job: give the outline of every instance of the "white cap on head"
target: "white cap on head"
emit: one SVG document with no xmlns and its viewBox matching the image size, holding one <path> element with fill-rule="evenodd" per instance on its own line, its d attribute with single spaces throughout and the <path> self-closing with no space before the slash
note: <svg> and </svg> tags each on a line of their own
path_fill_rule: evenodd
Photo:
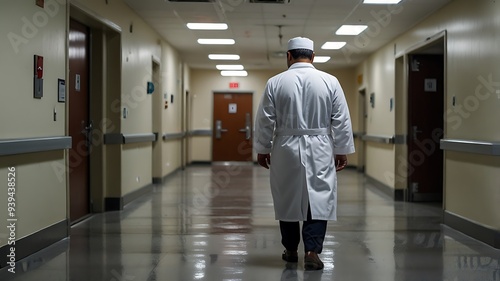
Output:
<svg viewBox="0 0 500 281">
<path fill-rule="evenodd" d="M 313 41 L 307 38 L 303 37 L 297 37 L 290 39 L 288 42 L 288 52 L 289 50 L 298 49 L 307 49 L 313 51 L 314 51 L 314 45 Z"/>
</svg>

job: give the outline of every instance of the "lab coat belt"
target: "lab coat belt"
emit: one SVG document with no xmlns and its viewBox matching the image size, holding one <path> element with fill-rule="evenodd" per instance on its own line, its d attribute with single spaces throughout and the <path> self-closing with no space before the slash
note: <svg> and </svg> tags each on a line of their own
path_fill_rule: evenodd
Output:
<svg viewBox="0 0 500 281">
<path fill-rule="evenodd" d="M 329 128 L 316 128 L 312 129 L 277 129 L 276 132 L 276 136 L 296 136 L 315 135 L 327 135 L 331 134 L 331 129 Z"/>
</svg>

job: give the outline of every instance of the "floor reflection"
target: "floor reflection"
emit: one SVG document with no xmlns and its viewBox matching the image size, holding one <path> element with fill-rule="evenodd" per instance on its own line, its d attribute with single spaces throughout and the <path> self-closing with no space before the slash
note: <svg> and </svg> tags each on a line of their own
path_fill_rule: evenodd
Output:
<svg viewBox="0 0 500 281">
<path fill-rule="evenodd" d="M 339 176 L 339 221 L 329 223 L 322 259 L 326 267 L 320 271 L 303 271 L 303 253 L 299 253 L 299 262 L 292 265 L 281 260 L 282 250 L 278 224 L 274 219 L 268 171 L 255 166 L 191 166 L 174 174 L 161 186 L 155 187 L 154 191 L 127 205 L 123 211 L 98 214 L 72 227 L 70 237 L 16 264 L 16 274 L 10 274 L 4 269 L 0 269 L 0 280 L 134 281 L 247 280 L 301 280 L 446 281 L 500 281 L 500 252 L 441 224 L 442 209 L 439 205 L 396 202 L 366 182 L 364 176 L 352 170 L 343 171 Z"/>
</svg>

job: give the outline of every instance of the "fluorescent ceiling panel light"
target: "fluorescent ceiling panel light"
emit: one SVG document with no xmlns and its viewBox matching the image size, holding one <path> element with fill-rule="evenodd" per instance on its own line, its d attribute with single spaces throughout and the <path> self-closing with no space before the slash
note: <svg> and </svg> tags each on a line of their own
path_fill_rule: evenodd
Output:
<svg viewBox="0 0 500 281">
<path fill-rule="evenodd" d="M 221 75 L 224 76 L 246 76 L 248 75 L 247 71 L 221 71 Z"/>
<path fill-rule="evenodd" d="M 314 59 L 313 63 L 324 63 L 330 60 L 331 57 L 329 56 L 315 56 Z"/>
<path fill-rule="evenodd" d="M 242 65 L 216 65 L 216 68 L 219 70 L 243 70 L 244 68 L 244 66 Z"/>
<path fill-rule="evenodd" d="M 340 35 L 358 35 L 362 32 L 367 28 L 367 25 L 343 25 L 337 30 L 335 34 Z"/>
<path fill-rule="evenodd" d="M 335 50 L 340 49 L 346 45 L 346 42 L 326 42 L 326 43 L 322 45 L 321 49 L 331 49 Z"/>
<path fill-rule="evenodd" d="M 239 55 L 231 54 L 209 54 L 209 59 L 214 60 L 239 60 L 240 58 L 240 56 Z"/>
<path fill-rule="evenodd" d="M 363 3 L 364 4 L 397 4 L 403 0 L 364 0 Z"/>
<path fill-rule="evenodd" d="M 195 30 L 224 30 L 228 29 L 228 25 L 224 23 L 187 23 L 187 27 L 190 29 Z"/>
<path fill-rule="evenodd" d="M 196 41 L 200 44 L 205 44 L 222 45 L 231 45 L 235 44 L 235 40 L 233 39 L 205 39 L 201 38 L 203 39 L 199 39 Z"/>
</svg>

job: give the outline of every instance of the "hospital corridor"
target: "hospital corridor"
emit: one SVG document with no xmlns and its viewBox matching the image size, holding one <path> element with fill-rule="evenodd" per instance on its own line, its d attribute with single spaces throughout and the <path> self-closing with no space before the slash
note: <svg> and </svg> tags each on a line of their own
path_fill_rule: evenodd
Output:
<svg viewBox="0 0 500 281">
<path fill-rule="evenodd" d="M 0 281 L 271 281 L 275 280 L 382 281 L 500 281 L 500 52 L 500 1 L 485 0 L 0 0 Z"/>
<path fill-rule="evenodd" d="M 162 185 L 155 186 L 154 191 L 139 198 L 121 211 L 98 214 L 72 227 L 70 237 L 37 253 L 19 264 L 16 275 L 1 272 L 2 280 L 121 280 L 128 281 L 179 280 L 370 280 L 375 281 L 500 280 L 500 252 L 441 224 L 441 209 L 440 205 L 395 202 L 368 183 L 362 175 L 352 168 L 339 173 L 339 221 L 329 223 L 324 251 L 321 256 L 326 267 L 320 271 L 304 271 L 300 244 L 298 263 L 287 263 L 280 258 L 282 250 L 278 224 L 274 219 L 274 212 L 268 182 L 270 173 L 258 166 L 211 166 L 195 165 L 174 174 Z"/>
</svg>

